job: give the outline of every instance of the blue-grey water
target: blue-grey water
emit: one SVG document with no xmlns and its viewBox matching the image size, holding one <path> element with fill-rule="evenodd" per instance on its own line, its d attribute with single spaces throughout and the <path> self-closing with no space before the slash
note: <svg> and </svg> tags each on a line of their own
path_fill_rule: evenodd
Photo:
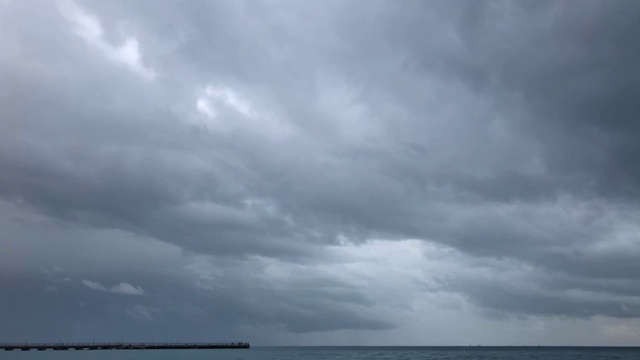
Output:
<svg viewBox="0 0 640 360">
<path fill-rule="evenodd" d="M 248 350 L 123 350 L 77 351 L 48 351 L 44 352 L 30 351 L 0 352 L 0 359 L 15 360 L 131 360 L 135 359 L 148 360 L 203 360 L 207 359 L 234 360 L 399 360 L 427 359 L 432 360 L 502 360 L 521 359 L 562 360 L 569 359 L 592 360 L 601 359 L 640 360 L 640 348 L 600 347 L 596 348 L 576 347 L 255 347 Z"/>
</svg>

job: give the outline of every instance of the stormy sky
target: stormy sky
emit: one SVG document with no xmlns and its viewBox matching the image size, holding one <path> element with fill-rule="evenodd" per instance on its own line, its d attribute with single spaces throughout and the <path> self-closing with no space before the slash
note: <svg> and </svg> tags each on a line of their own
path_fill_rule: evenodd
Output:
<svg viewBox="0 0 640 360">
<path fill-rule="evenodd" d="M 640 1 L 279 1 L 50 1 L 0 0 L 0 341 L 119 340 L 249 341 L 253 344 L 464 345 L 632 345 L 640 342 L 640 43 Z"/>
</svg>

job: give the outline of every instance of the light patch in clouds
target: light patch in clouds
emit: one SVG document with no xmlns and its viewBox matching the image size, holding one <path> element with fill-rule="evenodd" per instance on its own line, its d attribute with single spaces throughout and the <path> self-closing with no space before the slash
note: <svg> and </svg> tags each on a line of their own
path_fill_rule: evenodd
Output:
<svg viewBox="0 0 640 360">
<path fill-rule="evenodd" d="M 211 105 L 207 100 L 207 99 L 203 97 L 198 99 L 196 104 L 197 108 L 198 111 L 210 118 L 214 118 L 217 114 L 217 113 Z"/>
<path fill-rule="evenodd" d="M 208 86 L 202 91 L 202 95 L 196 100 L 196 109 L 207 118 L 205 125 L 211 130 L 226 132 L 232 129 L 237 129 L 237 125 L 243 125 L 237 121 L 255 119 L 259 116 L 254 110 L 249 101 L 241 94 L 229 87 L 223 86 Z"/>
<path fill-rule="evenodd" d="M 87 287 L 94 290 L 103 291 L 107 291 L 113 293 L 129 295 L 144 295 L 145 291 L 141 287 L 132 285 L 128 283 L 122 282 L 116 285 L 115 285 L 108 289 L 103 285 L 99 283 L 88 280 L 83 280 L 82 283 Z"/>
<path fill-rule="evenodd" d="M 122 45 L 115 45 L 110 43 L 104 39 L 104 30 L 98 19 L 84 10 L 75 3 L 71 1 L 58 1 L 58 7 L 59 11 L 69 22 L 73 24 L 75 33 L 93 47 L 97 49 L 112 61 L 126 66 L 131 70 L 146 79 L 153 80 L 157 75 L 156 71 L 142 64 L 142 56 L 140 52 L 137 39 L 132 36 L 128 36 Z"/>
<path fill-rule="evenodd" d="M 197 111 L 206 117 L 205 125 L 211 130 L 224 133 L 235 132 L 251 132 L 256 131 L 263 136 L 265 135 L 278 138 L 292 134 L 292 126 L 284 120 L 269 113 L 269 109 L 256 106 L 245 93 L 239 91 L 229 86 L 221 85 L 207 85 L 195 102 Z"/>
<path fill-rule="evenodd" d="M 204 91 L 205 97 L 200 99 L 199 102 L 206 99 L 210 108 L 215 105 L 222 106 L 227 106 L 244 116 L 252 118 L 257 115 L 254 111 L 249 101 L 240 94 L 228 87 L 207 86 Z"/>
</svg>

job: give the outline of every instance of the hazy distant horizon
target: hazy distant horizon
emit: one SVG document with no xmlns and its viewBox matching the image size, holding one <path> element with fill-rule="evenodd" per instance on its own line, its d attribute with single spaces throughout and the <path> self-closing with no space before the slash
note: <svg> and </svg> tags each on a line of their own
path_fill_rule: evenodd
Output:
<svg viewBox="0 0 640 360">
<path fill-rule="evenodd" d="M 571 348 L 534 346 L 526 347 L 495 347 L 475 346 L 453 347 L 297 347 L 266 347 L 241 350 L 127 350 L 105 351 L 50 351 L 45 353 L 29 351 L 25 353 L 18 351 L 12 351 L 5 354 L 7 359 L 38 359 L 42 357 L 64 359 L 66 354 L 69 358 L 114 359 L 171 359 L 177 356 L 192 359 L 205 359 L 213 357 L 220 359 L 250 360 L 257 359 L 277 360 L 284 359 L 320 359 L 353 360 L 367 359 L 371 360 L 394 359 L 432 359 L 436 360 L 480 358 L 488 360 L 507 360 L 516 358 L 532 358 L 555 359 L 578 358 L 588 360 L 616 359 L 621 360 L 633 360 L 637 358 L 640 347 L 575 347 Z"/>
<path fill-rule="evenodd" d="M 248 341 L 253 345 L 540 345 L 640 345 L 640 47 L 640 2 L 632 1 L 290 0 L 101 1 L 97 0 L 0 0 L 0 341 Z"/>
</svg>

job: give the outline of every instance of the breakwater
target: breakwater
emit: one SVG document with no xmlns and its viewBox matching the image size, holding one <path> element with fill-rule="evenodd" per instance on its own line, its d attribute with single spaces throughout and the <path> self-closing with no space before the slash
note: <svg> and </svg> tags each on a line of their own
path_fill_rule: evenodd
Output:
<svg viewBox="0 0 640 360">
<path fill-rule="evenodd" d="M 93 342 L 89 343 L 0 343 L 0 350 L 9 351 L 29 351 L 33 350 L 37 351 L 84 350 L 135 350 L 168 349 L 250 349 L 249 343 L 243 342 L 221 343 L 180 343 L 176 342 L 172 343 L 147 343 L 141 342 L 137 343 L 117 342 L 112 342 L 98 343 Z"/>
</svg>

